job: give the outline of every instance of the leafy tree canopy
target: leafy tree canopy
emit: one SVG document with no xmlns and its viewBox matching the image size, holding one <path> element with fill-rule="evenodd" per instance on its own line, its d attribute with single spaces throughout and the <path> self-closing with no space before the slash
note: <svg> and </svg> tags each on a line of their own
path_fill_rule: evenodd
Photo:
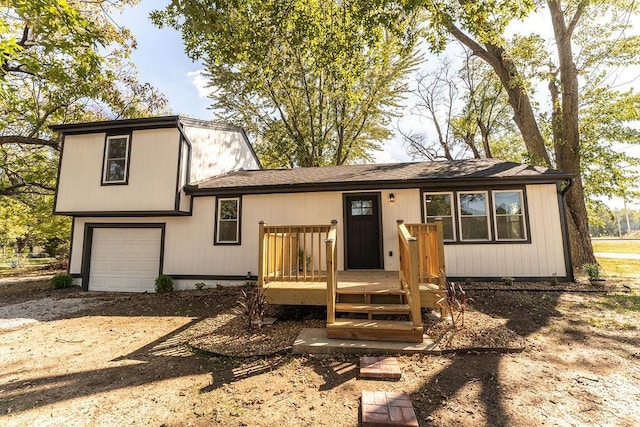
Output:
<svg viewBox="0 0 640 427">
<path fill-rule="evenodd" d="M 16 219 L 6 226 L 16 225 L 14 230 L 4 230 L 16 237 L 25 237 L 25 232 L 38 234 L 33 227 L 25 227 L 19 224 L 51 225 L 50 231 L 62 229 L 68 231 L 68 218 L 52 218 L 52 195 L 55 185 L 60 141 L 48 128 L 50 124 L 142 116 L 160 112 L 167 106 L 164 97 L 148 84 L 139 83 L 135 68 L 128 58 L 136 43 L 130 32 L 113 21 L 111 14 L 123 7 L 135 4 L 138 0 L 98 0 L 92 1 L 70 0 L 2 0 L 0 10 L 0 198 L 0 205 Z M 66 222 L 63 228 L 59 221 Z"/>
<path fill-rule="evenodd" d="M 165 108 L 165 99 L 149 85 L 138 83 L 135 68 L 127 59 L 131 50 L 136 43 L 127 28 L 118 27 L 109 15 L 123 6 L 135 4 L 135 0 L 108 1 L 24 0 L 7 1 L 0 13 L 0 158 L 0 195 L 18 197 L 24 194 L 48 194 L 53 191 L 59 142 L 48 129 L 48 125 L 63 122 L 84 121 L 145 115 Z"/>
<path fill-rule="evenodd" d="M 256 147 L 265 165 L 279 167 L 314 166 L 351 163 L 368 159 L 372 150 L 390 135 L 388 124 L 405 89 L 405 77 L 418 60 L 414 53 L 417 31 L 417 13 L 408 14 L 395 7 L 379 7 L 358 1 L 293 0 L 289 2 L 249 0 L 238 1 L 174 0 L 165 10 L 153 12 L 152 17 L 157 25 L 169 25 L 182 31 L 187 53 L 192 59 L 204 59 L 211 88 L 214 112 L 220 119 L 243 127 L 257 139 Z M 380 22 L 394 22 L 385 28 Z"/>
</svg>

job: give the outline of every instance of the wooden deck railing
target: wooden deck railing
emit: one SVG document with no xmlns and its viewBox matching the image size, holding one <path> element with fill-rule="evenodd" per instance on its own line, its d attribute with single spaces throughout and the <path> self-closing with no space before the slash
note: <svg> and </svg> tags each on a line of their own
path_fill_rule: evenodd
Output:
<svg viewBox="0 0 640 427">
<path fill-rule="evenodd" d="M 442 220 L 437 220 L 433 223 L 406 224 L 406 228 L 411 236 L 415 237 L 418 241 L 419 273 L 419 279 L 420 283 L 433 283 L 444 289 L 446 280 L 445 273 L 444 247 L 443 240 L 443 229 Z"/>
<path fill-rule="evenodd" d="M 401 286 L 405 292 L 406 300 L 410 307 L 411 319 L 414 327 L 422 326 L 421 309 L 421 303 L 419 285 L 419 263 L 418 240 L 410 234 L 406 226 L 402 221 L 398 221 L 399 255 L 399 273 Z"/>
<path fill-rule="evenodd" d="M 333 220 L 327 239 L 325 240 L 326 248 L 326 260 L 327 282 L 327 322 L 331 323 L 335 322 L 335 306 L 336 302 L 337 280 L 337 221 Z"/>
<path fill-rule="evenodd" d="M 328 280 L 327 269 L 327 253 L 323 247 L 330 234 L 333 225 L 268 226 L 263 222 L 259 222 L 258 286 L 262 287 L 267 283 L 276 281 L 283 282 L 324 282 Z"/>
</svg>

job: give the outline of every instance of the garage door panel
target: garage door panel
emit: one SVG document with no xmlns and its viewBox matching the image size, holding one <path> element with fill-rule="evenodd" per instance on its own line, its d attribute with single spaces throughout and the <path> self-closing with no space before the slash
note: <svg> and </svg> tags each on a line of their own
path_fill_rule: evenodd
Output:
<svg viewBox="0 0 640 427">
<path fill-rule="evenodd" d="M 161 238 L 162 233 L 160 228 L 94 228 L 93 235 L 89 284 L 89 290 L 128 292 L 153 292 L 155 279 L 159 273 Z"/>
</svg>

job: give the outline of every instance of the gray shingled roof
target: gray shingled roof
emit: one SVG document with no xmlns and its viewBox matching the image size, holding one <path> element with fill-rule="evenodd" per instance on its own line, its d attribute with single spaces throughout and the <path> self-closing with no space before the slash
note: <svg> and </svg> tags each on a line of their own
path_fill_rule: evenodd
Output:
<svg viewBox="0 0 640 427">
<path fill-rule="evenodd" d="M 187 191 L 193 194 L 217 194 L 235 191 L 242 193 L 257 193 L 299 191 L 316 191 L 322 189 L 356 189 L 364 187 L 389 188 L 415 187 L 426 183 L 474 180 L 501 182 L 555 182 L 570 178 L 572 175 L 546 168 L 490 159 L 469 159 L 467 160 L 422 162 L 412 163 L 368 164 L 304 168 L 238 171 L 207 179 L 188 186 Z"/>
</svg>

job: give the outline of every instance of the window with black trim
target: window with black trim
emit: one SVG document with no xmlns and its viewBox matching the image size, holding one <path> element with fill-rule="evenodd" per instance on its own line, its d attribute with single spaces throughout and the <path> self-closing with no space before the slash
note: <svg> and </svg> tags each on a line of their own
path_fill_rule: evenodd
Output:
<svg viewBox="0 0 640 427">
<path fill-rule="evenodd" d="M 441 217 L 443 226 L 443 237 L 445 241 L 456 241 L 453 213 L 453 192 L 431 192 L 429 193 L 424 193 L 424 207 L 425 219 L 427 223 L 433 222 Z"/>
<path fill-rule="evenodd" d="M 444 241 L 449 243 L 518 242 L 530 242 L 526 201 L 526 190 L 523 188 L 499 189 L 456 191 L 441 191 L 423 192 L 424 222 L 432 222 L 442 217 Z"/>
<path fill-rule="evenodd" d="M 240 197 L 235 197 L 233 198 L 217 198 L 217 205 L 216 232 L 215 241 L 216 244 L 240 244 Z"/>
<path fill-rule="evenodd" d="M 129 135 L 119 135 L 115 136 L 110 136 L 106 137 L 102 182 L 106 184 L 122 184 L 127 183 L 128 176 L 129 148 Z"/>
<path fill-rule="evenodd" d="M 488 195 L 486 191 L 480 192 L 458 192 L 458 204 L 460 235 L 461 240 L 465 241 L 490 240 L 489 216 L 488 203 Z"/>
<path fill-rule="evenodd" d="M 494 214 L 494 218 L 496 234 L 496 240 L 526 240 L 526 231 L 524 215 L 523 194 L 521 190 L 495 190 L 492 192 L 493 198 Z"/>
</svg>

